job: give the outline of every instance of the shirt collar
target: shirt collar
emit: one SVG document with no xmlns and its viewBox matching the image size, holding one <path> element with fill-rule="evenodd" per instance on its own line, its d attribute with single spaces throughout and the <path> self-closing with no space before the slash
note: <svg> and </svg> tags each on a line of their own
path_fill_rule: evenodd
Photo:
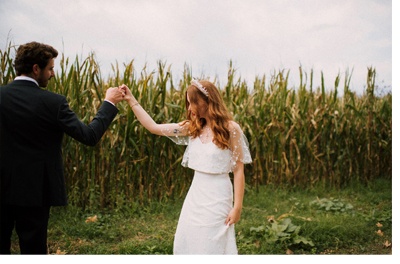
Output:
<svg viewBox="0 0 400 264">
<path fill-rule="evenodd" d="M 30 77 L 26 76 L 18 76 L 13 80 L 25 80 L 34 82 L 37 86 L 39 86 L 38 82 L 34 79 Z"/>
</svg>

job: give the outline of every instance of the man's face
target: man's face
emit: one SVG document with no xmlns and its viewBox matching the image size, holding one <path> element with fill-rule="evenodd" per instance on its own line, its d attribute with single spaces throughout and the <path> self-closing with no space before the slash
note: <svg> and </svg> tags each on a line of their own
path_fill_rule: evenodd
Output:
<svg viewBox="0 0 400 264">
<path fill-rule="evenodd" d="M 37 80 L 39 84 L 40 87 L 47 87 L 48 83 L 48 82 L 51 78 L 55 76 L 54 73 L 54 58 L 52 59 L 50 59 L 48 63 L 44 69 L 40 69 L 39 72 L 39 74 Z"/>
</svg>

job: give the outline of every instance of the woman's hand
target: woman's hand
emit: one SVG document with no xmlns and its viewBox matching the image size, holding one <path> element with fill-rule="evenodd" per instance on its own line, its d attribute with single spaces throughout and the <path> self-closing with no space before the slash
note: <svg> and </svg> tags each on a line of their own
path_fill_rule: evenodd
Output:
<svg viewBox="0 0 400 264">
<path fill-rule="evenodd" d="M 241 209 L 236 208 L 234 207 L 229 213 L 225 221 L 225 224 L 230 226 L 231 225 L 237 223 L 240 219 L 241 213 Z"/>
<path fill-rule="evenodd" d="M 138 103 L 136 99 L 133 95 L 129 88 L 129 87 L 124 84 L 120 86 L 119 85 L 119 89 L 124 92 L 125 96 L 124 95 L 124 100 L 128 102 L 128 104 L 132 107 Z"/>
</svg>

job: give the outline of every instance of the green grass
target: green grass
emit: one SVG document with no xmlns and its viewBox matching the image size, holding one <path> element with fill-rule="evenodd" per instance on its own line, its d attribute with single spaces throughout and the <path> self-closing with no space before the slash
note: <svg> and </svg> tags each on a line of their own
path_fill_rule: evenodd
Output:
<svg viewBox="0 0 400 264">
<path fill-rule="evenodd" d="M 258 190 L 246 189 L 244 207 L 241 220 L 236 226 L 237 240 L 239 254 L 248 255 L 279 255 L 291 253 L 312 255 L 331 254 L 361 254 L 365 255 L 376 254 L 392 255 L 392 212 L 392 182 L 387 180 L 376 180 L 367 187 L 357 184 L 341 190 L 327 190 L 323 188 L 314 188 L 310 190 L 289 190 L 267 186 L 260 186 Z M 49 254 L 97 255 L 102 254 L 112 255 L 117 254 L 151 255 L 157 254 L 172 255 L 174 234 L 183 199 L 164 202 L 153 202 L 147 205 L 132 204 L 113 211 L 86 211 L 72 206 L 52 208 L 49 226 Z M 273 227 L 272 222 L 281 227 L 285 219 L 290 219 L 292 226 L 297 228 L 297 235 L 288 231 L 277 232 Z M 12 247 L 13 253 L 18 253 L 18 240 L 14 233 Z M 86 219 L 97 214 L 97 221 L 86 223 Z M 295 238 L 300 238 L 313 244 L 297 243 Z M 379 235 L 378 229 L 384 234 Z"/>
</svg>

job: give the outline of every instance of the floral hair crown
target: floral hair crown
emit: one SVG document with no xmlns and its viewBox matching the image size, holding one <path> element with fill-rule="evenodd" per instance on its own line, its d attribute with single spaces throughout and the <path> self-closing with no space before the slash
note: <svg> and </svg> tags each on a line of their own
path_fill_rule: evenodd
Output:
<svg viewBox="0 0 400 264">
<path fill-rule="evenodd" d="M 198 80 L 194 79 L 192 79 L 191 84 L 193 85 L 201 91 L 204 95 L 208 97 L 209 95 L 208 91 L 207 90 Z"/>
</svg>

